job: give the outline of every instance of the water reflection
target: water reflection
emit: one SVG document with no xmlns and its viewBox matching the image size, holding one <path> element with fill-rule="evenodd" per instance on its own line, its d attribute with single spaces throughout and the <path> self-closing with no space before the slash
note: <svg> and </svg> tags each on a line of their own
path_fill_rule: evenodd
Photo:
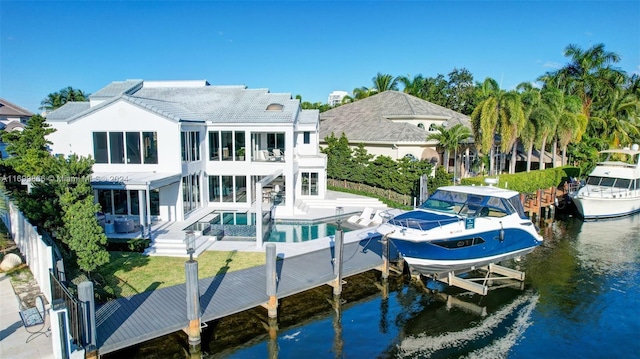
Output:
<svg viewBox="0 0 640 359">
<path fill-rule="evenodd" d="M 434 310 L 425 310 L 407 322 L 404 326 L 403 337 L 391 355 L 397 358 L 407 358 L 424 357 L 437 358 L 460 357 L 466 356 L 499 358 L 505 356 L 530 324 L 531 313 L 535 307 L 538 299 L 538 295 L 529 290 L 525 293 L 519 294 L 513 292 L 491 293 L 486 298 L 492 297 L 490 302 L 485 305 L 475 304 L 471 301 L 464 301 L 458 298 L 447 295 L 441 297 L 445 305 L 439 302 Z"/>
</svg>

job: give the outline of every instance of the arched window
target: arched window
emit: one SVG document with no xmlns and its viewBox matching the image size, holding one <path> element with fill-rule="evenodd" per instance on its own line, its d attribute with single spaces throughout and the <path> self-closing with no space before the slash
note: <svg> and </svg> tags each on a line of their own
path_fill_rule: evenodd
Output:
<svg viewBox="0 0 640 359">
<path fill-rule="evenodd" d="M 429 126 L 429 130 L 427 131 L 432 132 L 433 132 L 437 131 L 436 126 L 438 125 L 434 124 L 432 124 Z"/>
<path fill-rule="evenodd" d="M 419 123 L 417 126 L 421 129 L 425 130 L 424 129 L 424 124 L 423 123 Z"/>
<path fill-rule="evenodd" d="M 283 109 L 283 105 L 278 103 L 272 103 L 268 105 L 266 109 L 268 111 L 282 111 Z"/>
</svg>

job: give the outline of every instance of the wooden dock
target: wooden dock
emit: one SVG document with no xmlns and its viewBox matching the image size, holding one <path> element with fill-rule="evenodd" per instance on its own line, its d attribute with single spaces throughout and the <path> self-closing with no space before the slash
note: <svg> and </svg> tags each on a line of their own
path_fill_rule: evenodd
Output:
<svg viewBox="0 0 640 359">
<path fill-rule="evenodd" d="M 98 352 L 102 355 L 181 330 L 188 327 L 186 291 L 186 286 L 182 284 L 111 301 L 96 309 L 96 328 Z M 269 301 L 266 289 L 266 265 L 220 274 L 214 277 L 199 280 L 201 319 L 204 323 L 263 305 Z M 284 298 L 329 283 L 335 279 L 333 271 L 333 247 L 278 260 L 276 265 L 277 279 L 277 298 Z M 381 268 L 383 264 L 380 235 L 370 232 L 370 237 L 361 241 L 344 244 L 342 278 Z M 391 258 L 395 258 L 397 254 L 391 245 Z"/>
</svg>

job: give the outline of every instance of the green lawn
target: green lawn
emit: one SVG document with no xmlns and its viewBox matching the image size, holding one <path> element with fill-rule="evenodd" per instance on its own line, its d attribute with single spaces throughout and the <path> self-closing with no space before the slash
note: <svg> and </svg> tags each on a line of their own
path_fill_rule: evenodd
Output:
<svg viewBox="0 0 640 359">
<path fill-rule="evenodd" d="M 156 256 L 148 256 L 135 252 L 110 252 L 111 259 L 109 263 L 100 268 L 91 276 L 103 285 L 105 291 L 111 296 L 124 297 L 156 289 L 185 283 L 185 272 L 184 265 L 187 258 L 180 258 Z M 266 264 L 265 253 L 246 252 L 207 251 L 197 257 L 199 278 L 201 279 L 228 272 Z"/>
</svg>

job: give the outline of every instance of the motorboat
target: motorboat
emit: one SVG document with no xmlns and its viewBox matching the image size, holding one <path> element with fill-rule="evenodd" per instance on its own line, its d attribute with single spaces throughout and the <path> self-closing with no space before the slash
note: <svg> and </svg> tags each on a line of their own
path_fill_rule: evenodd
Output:
<svg viewBox="0 0 640 359">
<path fill-rule="evenodd" d="M 419 207 L 392 217 L 378 227 L 377 231 L 388 238 L 397 249 L 409 266 L 423 275 L 444 274 L 458 271 L 471 270 L 528 254 L 544 241 L 538 233 L 538 229 L 526 215 L 518 192 L 491 186 L 446 186 L 439 188 Z"/>
<path fill-rule="evenodd" d="M 579 215 L 586 220 L 618 217 L 640 212 L 640 150 L 638 145 L 634 144 L 631 148 L 606 150 L 600 152 L 602 156 L 606 156 L 604 161 L 598 162 L 583 184 L 578 190 L 571 193 L 570 197 L 576 208 Z"/>
</svg>

